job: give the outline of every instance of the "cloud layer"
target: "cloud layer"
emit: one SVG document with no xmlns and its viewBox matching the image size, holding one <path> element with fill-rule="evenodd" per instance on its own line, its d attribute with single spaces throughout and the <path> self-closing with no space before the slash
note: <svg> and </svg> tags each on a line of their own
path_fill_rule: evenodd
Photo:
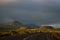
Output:
<svg viewBox="0 0 60 40">
<path fill-rule="evenodd" d="M 6 20 L 7 17 L 10 21 L 11 18 L 13 18 L 18 21 L 28 24 L 28 23 L 32 23 L 40 25 L 43 24 L 47 24 L 60 23 L 60 4 L 59 6 L 60 1 L 58 0 L 17 0 L 15 4 L 11 5 L 13 4 L 8 5 L 0 6 L 1 9 L 0 10 L 2 10 L 0 13 L 2 14 L 0 15 L 1 19 L 0 17 L 1 21 L 0 22 Z M 11 3 L 10 0 L 9 2 Z M 7 2 L 7 1 L 6 0 L 6 2 Z"/>
</svg>

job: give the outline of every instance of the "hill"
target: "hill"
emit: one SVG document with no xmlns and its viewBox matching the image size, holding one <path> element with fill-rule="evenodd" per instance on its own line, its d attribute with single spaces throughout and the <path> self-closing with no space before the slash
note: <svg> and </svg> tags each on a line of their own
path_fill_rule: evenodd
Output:
<svg viewBox="0 0 60 40">
<path fill-rule="evenodd" d="M 22 23 L 21 23 L 17 21 L 13 21 L 15 22 L 3 23 L 5 24 L 0 24 L 0 31 L 3 31 L 14 30 L 20 27 L 21 25 L 22 27 Z"/>
<path fill-rule="evenodd" d="M 23 26 L 19 27 L 19 28 L 15 30 L 11 30 L 2 32 L 0 32 L 0 40 L 60 40 L 60 30 L 56 29 L 52 28 L 54 27 L 48 26 L 50 27 L 46 26 L 42 26 L 39 28 L 29 28 L 25 26 Z"/>
</svg>

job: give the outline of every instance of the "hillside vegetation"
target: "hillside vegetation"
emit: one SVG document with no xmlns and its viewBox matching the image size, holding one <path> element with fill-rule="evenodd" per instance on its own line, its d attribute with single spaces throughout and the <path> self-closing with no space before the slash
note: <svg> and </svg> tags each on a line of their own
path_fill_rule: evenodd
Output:
<svg viewBox="0 0 60 40">
<path fill-rule="evenodd" d="M 60 30 L 52 28 L 53 27 L 43 26 L 42 26 L 38 28 L 29 28 L 25 26 L 21 26 L 21 27 L 15 30 L 11 30 L 5 31 L 2 32 L 1 30 L 0 35 L 0 40 L 60 40 Z"/>
<path fill-rule="evenodd" d="M 15 22 L 11 24 L 0 24 L 0 40 L 60 40 L 60 28 L 54 28 L 51 26 L 41 26 L 39 27 L 32 24 L 33 25 L 22 25 L 21 23 Z M 31 27 L 30 28 L 30 26 L 31 26 Z M 35 26 L 35 27 L 34 28 L 34 26 Z"/>
</svg>

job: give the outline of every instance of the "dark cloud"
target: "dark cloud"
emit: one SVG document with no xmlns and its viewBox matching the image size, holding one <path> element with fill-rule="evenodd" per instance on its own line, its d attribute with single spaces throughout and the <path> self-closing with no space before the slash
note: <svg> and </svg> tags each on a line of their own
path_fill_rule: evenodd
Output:
<svg viewBox="0 0 60 40">
<path fill-rule="evenodd" d="M 60 14 L 59 13 L 60 13 L 60 6 L 59 3 L 57 2 L 57 0 L 54 1 L 54 0 L 51 1 L 47 1 L 47 0 L 45 2 L 44 1 L 40 3 L 38 1 L 37 2 L 36 1 L 33 2 L 33 1 L 31 1 L 30 2 L 26 0 L 26 1 L 23 2 L 19 4 L 19 3 L 13 5 L 11 3 L 10 5 L 7 5 L 0 7 L 1 9 L 0 10 L 2 10 L 0 13 L 2 14 L 0 16 L 1 18 L 0 18 L 1 19 L 0 22 L 3 22 L 5 20 L 6 21 L 8 17 L 9 20 L 13 20 L 11 18 L 14 18 L 15 20 L 23 22 L 23 23 L 34 23 L 34 24 L 37 24 L 40 25 L 40 24 L 52 24 L 52 23 L 58 23 L 59 22 L 60 23 Z M 44 2 L 44 3 L 43 3 Z M 9 18 L 10 18 L 10 19 Z"/>
</svg>

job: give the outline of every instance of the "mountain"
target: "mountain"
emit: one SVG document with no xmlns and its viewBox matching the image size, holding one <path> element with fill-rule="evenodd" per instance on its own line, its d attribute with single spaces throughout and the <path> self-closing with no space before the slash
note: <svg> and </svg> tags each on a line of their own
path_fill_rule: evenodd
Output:
<svg viewBox="0 0 60 40">
<path fill-rule="evenodd" d="M 18 28 L 23 24 L 17 21 L 15 21 L 13 22 L 8 23 L 0 24 L 0 31 L 5 30 L 13 30 Z"/>
<path fill-rule="evenodd" d="M 40 26 L 33 24 L 31 24 L 23 25 L 21 22 L 15 21 L 11 22 L 2 24 L 0 24 L 0 31 L 3 30 L 15 30 L 21 27 L 26 27 L 30 29 L 31 28 L 38 28 Z"/>
<path fill-rule="evenodd" d="M 54 27 L 50 26 L 43 25 L 39 27 L 42 29 L 44 28 L 49 29 L 54 29 Z"/>
<path fill-rule="evenodd" d="M 29 28 L 38 28 L 40 26 L 33 24 L 27 24 L 26 26 Z"/>
</svg>

